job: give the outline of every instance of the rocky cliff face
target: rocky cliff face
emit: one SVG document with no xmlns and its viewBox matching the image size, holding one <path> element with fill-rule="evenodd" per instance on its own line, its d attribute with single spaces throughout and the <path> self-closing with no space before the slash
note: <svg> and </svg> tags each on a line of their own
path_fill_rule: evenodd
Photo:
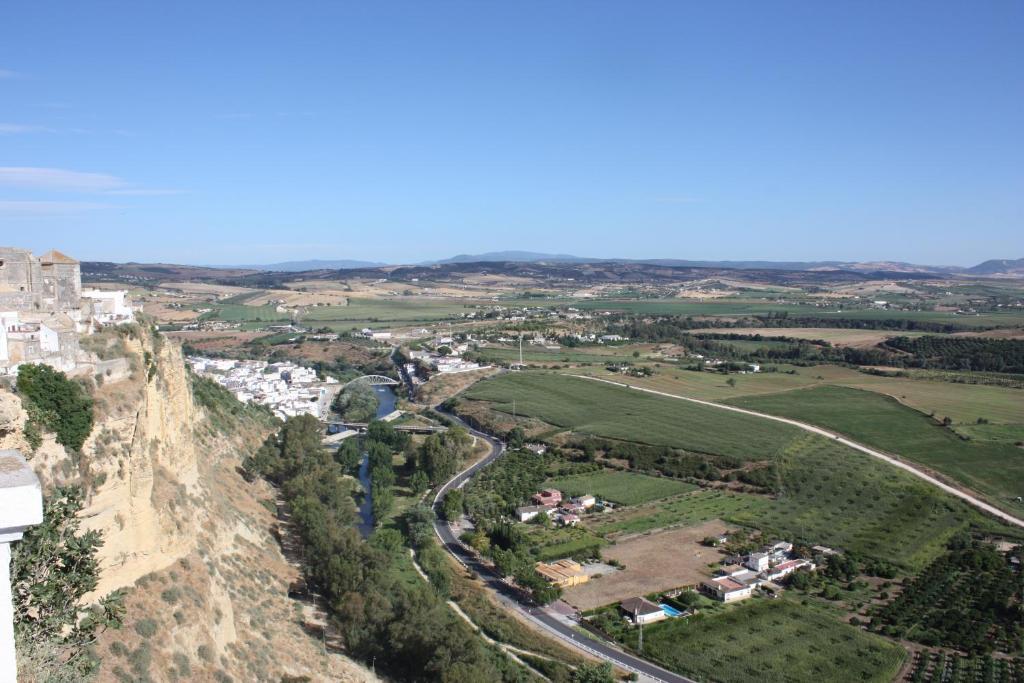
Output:
<svg viewBox="0 0 1024 683">
<path fill-rule="evenodd" d="M 119 340 L 132 359 L 132 377 L 95 387 L 96 423 L 80 454 L 69 453 L 48 434 L 30 460 L 46 487 L 78 482 L 89 493 L 82 526 L 103 532 L 104 544 L 100 551 L 101 577 L 93 598 L 120 588 L 128 589 L 126 628 L 107 632 L 97 646 L 103 661 L 100 680 L 123 680 L 125 675 L 156 680 L 280 680 L 283 675 L 308 675 L 313 680 L 373 680 L 372 674 L 341 655 L 324 652 L 322 644 L 303 630 L 299 606 L 287 597 L 288 586 L 299 574 L 284 558 L 273 535 L 272 490 L 260 487 L 263 505 L 236 471 L 242 457 L 256 447 L 272 427 L 268 419 L 237 404 L 228 394 L 218 396 L 228 407 L 215 426 L 208 415 L 216 409 L 198 404 L 179 347 L 144 331 Z M 17 397 L 0 389 L 0 446 L 30 452 L 22 431 L 27 417 Z"/>
</svg>

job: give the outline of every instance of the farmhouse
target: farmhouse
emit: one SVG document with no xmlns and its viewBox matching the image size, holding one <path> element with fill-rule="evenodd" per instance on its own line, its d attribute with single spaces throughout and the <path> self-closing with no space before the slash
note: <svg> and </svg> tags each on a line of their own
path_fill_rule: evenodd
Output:
<svg viewBox="0 0 1024 683">
<path fill-rule="evenodd" d="M 550 512 L 552 508 L 536 505 L 526 506 L 517 508 L 516 513 L 517 517 L 520 522 L 527 522 L 535 518 L 540 514 L 544 514 L 546 517 Z"/>
<path fill-rule="evenodd" d="M 569 512 L 561 512 L 556 514 L 556 520 L 561 526 L 574 527 L 579 524 L 580 518 L 577 514 Z"/>
<path fill-rule="evenodd" d="M 750 554 L 744 564 L 751 570 L 757 572 L 761 572 L 767 569 L 770 563 L 770 557 L 768 553 L 762 552 Z"/>
<path fill-rule="evenodd" d="M 544 506 L 556 506 L 562 501 L 562 495 L 560 491 L 556 489 L 545 489 L 533 495 L 532 499 L 536 504 Z"/>
<path fill-rule="evenodd" d="M 622 601 L 619 605 L 619 608 L 629 619 L 634 625 L 640 625 L 659 621 L 666 618 L 667 614 L 656 604 L 642 597 L 633 597 Z"/>
<path fill-rule="evenodd" d="M 741 583 L 731 578 L 725 577 L 702 582 L 701 586 L 701 590 L 713 598 L 725 602 L 732 602 L 742 600 L 751 597 L 755 586 Z"/>
<path fill-rule="evenodd" d="M 550 563 L 538 562 L 535 566 L 536 572 L 553 585 L 563 588 L 579 585 L 588 581 L 589 577 L 584 571 L 580 564 L 570 559 L 563 559 Z"/>
<path fill-rule="evenodd" d="M 596 497 L 592 495 L 583 495 L 570 499 L 575 504 L 581 506 L 584 510 L 592 508 L 596 505 Z"/>
<path fill-rule="evenodd" d="M 812 571 L 815 567 L 814 563 L 804 559 L 794 559 L 785 561 L 768 570 L 765 574 L 766 578 L 773 581 L 783 578 L 797 570 L 805 567 Z"/>
</svg>

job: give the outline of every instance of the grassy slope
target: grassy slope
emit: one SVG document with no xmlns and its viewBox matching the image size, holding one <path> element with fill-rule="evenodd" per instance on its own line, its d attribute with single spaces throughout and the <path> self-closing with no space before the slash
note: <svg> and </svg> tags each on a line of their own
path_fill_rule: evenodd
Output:
<svg viewBox="0 0 1024 683">
<path fill-rule="evenodd" d="M 688 483 L 668 478 L 654 477 L 629 472 L 611 471 L 607 470 L 556 478 L 548 480 L 545 485 L 556 488 L 572 496 L 590 494 L 625 505 L 636 505 L 695 490 L 697 487 Z"/>
<path fill-rule="evenodd" d="M 493 401 L 495 410 L 512 413 L 514 399 L 517 414 L 535 417 L 551 424 L 594 435 L 732 456 L 752 460 L 762 460 L 770 457 L 787 444 L 798 433 L 795 428 L 733 414 L 714 408 L 688 404 L 582 379 L 534 372 L 508 373 L 479 383 L 463 394 L 470 399 Z"/>
<path fill-rule="evenodd" d="M 791 417 L 834 429 L 870 446 L 889 451 L 948 475 L 984 495 L 993 503 L 1018 514 L 1024 511 L 1024 506 L 1010 502 L 1010 497 L 1024 494 L 1024 451 L 1008 443 L 982 440 L 963 441 L 950 430 L 936 425 L 932 419 L 889 398 L 870 392 L 838 387 L 818 387 L 812 389 L 736 399 L 729 403 L 774 414 Z"/>
<path fill-rule="evenodd" d="M 840 622 L 833 613 L 821 606 L 799 605 L 789 600 L 754 600 L 710 616 L 664 621 L 644 628 L 644 655 L 670 669 L 706 680 L 747 683 L 751 681 L 809 682 L 850 680 L 887 682 L 893 679 L 905 656 L 902 648 L 881 638 Z M 629 631 L 630 645 L 635 647 L 636 631 Z"/>
</svg>

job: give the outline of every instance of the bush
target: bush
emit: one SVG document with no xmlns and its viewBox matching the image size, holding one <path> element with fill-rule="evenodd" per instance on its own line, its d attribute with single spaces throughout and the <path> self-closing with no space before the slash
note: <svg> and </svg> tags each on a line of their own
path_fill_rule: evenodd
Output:
<svg viewBox="0 0 1024 683">
<path fill-rule="evenodd" d="M 21 365 L 18 373 L 17 390 L 30 404 L 28 411 L 33 420 L 38 420 L 41 425 L 54 432 L 59 443 L 75 450 L 79 450 L 91 431 L 93 423 L 92 400 L 79 384 L 69 379 L 64 373 L 42 364 Z"/>
<path fill-rule="evenodd" d="M 138 621 L 134 624 L 134 628 L 137 633 L 144 638 L 150 638 L 155 635 L 158 629 L 158 625 L 156 621 L 150 618 L 146 618 Z"/>
</svg>

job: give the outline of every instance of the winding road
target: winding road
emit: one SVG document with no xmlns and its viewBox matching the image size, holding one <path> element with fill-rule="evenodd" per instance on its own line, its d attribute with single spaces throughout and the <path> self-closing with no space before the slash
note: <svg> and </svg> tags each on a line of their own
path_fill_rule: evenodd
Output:
<svg viewBox="0 0 1024 683">
<path fill-rule="evenodd" d="M 449 524 L 441 519 L 439 508 L 446 495 L 451 491 L 461 487 L 482 469 L 504 454 L 505 448 L 503 443 L 471 427 L 459 418 L 448 413 L 448 417 L 465 428 L 470 434 L 486 441 L 491 446 L 491 452 L 475 464 L 459 473 L 439 488 L 434 498 L 433 505 L 437 517 L 434 523 L 435 532 L 444 548 L 462 565 L 475 572 L 504 607 L 516 610 L 527 619 L 543 630 L 560 639 L 564 644 L 601 659 L 607 660 L 621 668 L 639 674 L 643 680 L 665 683 L 697 683 L 690 679 L 662 668 L 650 662 L 630 654 L 607 642 L 593 639 L 578 632 L 562 618 L 554 615 L 544 608 L 531 605 L 524 602 L 519 592 L 508 584 L 488 566 L 483 564 L 458 539 Z"/>
</svg>

